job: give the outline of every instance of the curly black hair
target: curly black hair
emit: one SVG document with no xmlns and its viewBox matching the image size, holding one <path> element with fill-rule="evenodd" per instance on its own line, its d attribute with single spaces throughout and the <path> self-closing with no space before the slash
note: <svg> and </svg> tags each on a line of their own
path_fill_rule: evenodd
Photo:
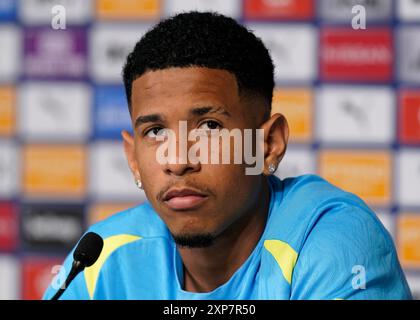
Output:
<svg viewBox="0 0 420 320">
<path fill-rule="evenodd" d="M 235 75 L 240 94 L 252 95 L 262 97 L 266 108 L 264 118 L 268 117 L 271 111 L 271 106 L 274 83 L 274 66 L 268 50 L 264 45 L 262 41 L 246 28 L 233 19 L 214 12 L 200 12 L 192 11 L 178 14 L 160 22 L 145 34 L 136 44 L 133 50 L 128 56 L 123 69 L 123 79 L 128 103 L 131 113 L 131 90 L 133 81 L 148 71 L 152 71 L 175 67 L 190 67 L 194 66 L 225 70 Z"/>
</svg>

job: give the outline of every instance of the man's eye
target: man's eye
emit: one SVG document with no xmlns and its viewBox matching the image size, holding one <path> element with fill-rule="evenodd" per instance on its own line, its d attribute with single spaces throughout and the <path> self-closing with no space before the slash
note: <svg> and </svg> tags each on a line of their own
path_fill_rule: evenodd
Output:
<svg viewBox="0 0 420 320">
<path fill-rule="evenodd" d="M 201 129 L 207 130 L 211 130 L 220 129 L 221 127 L 221 126 L 218 122 L 211 120 L 209 120 L 204 122 L 198 127 Z"/>
<path fill-rule="evenodd" d="M 166 130 L 163 128 L 159 127 L 155 127 L 146 131 L 145 134 L 147 137 L 154 138 L 158 136 L 162 136 L 166 135 Z"/>
</svg>

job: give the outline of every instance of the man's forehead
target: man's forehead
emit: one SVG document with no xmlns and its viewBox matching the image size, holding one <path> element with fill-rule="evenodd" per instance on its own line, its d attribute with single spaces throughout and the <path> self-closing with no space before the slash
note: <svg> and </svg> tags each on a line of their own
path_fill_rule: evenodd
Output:
<svg viewBox="0 0 420 320">
<path fill-rule="evenodd" d="M 232 91 L 237 93 L 237 88 L 236 79 L 234 75 L 227 71 L 218 69 L 213 69 L 201 67 L 190 67 L 186 68 L 171 68 L 147 72 L 133 82 L 133 88 L 132 92 L 134 97 L 138 95 L 172 94 L 182 92 L 200 92 L 200 89 L 210 91 L 215 90 L 221 94 L 228 91 L 232 94 Z"/>
<path fill-rule="evenodd" d="M 229 107 L 236 104 L 239 99 L 237 91 L 236 79 L 232 74 L 224 70 L 194 67 L 189 68 L 172 68 L 148 72 L 137 79 L 133 82 L 132 95 L 132 101 L 133 109 L 154 109 L 159 106 L 164 107 L 169 104 L 176 108 L 199 106 L 203 104 L 209 105 Z"/>
</svg>

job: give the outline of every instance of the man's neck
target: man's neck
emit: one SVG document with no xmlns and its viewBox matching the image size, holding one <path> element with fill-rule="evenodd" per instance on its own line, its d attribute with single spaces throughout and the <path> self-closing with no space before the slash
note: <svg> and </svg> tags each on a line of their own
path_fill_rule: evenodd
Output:
<svg viewBox="0 0 420 320">
<path fill-rule="evenodd" d="M 263 179 L 261 191 L 254 208 L 243 214 L 241 218 L 237 221 L 214 241 L 212 246 L 204 248 L 191 248 L 179 247 L 178 249 L 183 261 L 184 269 L 184 282 L 183 286 L 184 290 L 194 292 L 209 292 L 226 283 L 235 272 L 248 258 L 258 243 L 265 228 L 269 207 L 270 197 L 269 190 L 268 179 Z"/>
</svg>

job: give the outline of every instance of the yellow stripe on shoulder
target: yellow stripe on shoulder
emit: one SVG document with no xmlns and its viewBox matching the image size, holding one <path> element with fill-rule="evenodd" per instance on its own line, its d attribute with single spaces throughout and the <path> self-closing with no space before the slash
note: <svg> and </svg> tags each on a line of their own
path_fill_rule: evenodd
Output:
<svg viewBox="0 0 420 320">
<path fill-rule="evenodd" d="M 86 268 L 84 271 L 85 280 L 89 295 L 92 300 L 95 291 L 97 280 L 101 269 L 108 257 L 116 250 L 122 246 L 131 242 L 141 239 L 141 237 L 132 235 L 123 234 L 112 236 L 104 239 L 104 243 L 102 251 L 97 261 L 91 266 Z"/>
<path fill-rule="evenodd" d="M 297 259 L 298 255 L 296 251 L 287 243 L 280 240 L 264 240 L 264 246 L 272 255 L 275 259 L 281 270 L 284 277 L 289 284 L 291 284 L 293 270 L 295 266 Z"/>
</svg>

